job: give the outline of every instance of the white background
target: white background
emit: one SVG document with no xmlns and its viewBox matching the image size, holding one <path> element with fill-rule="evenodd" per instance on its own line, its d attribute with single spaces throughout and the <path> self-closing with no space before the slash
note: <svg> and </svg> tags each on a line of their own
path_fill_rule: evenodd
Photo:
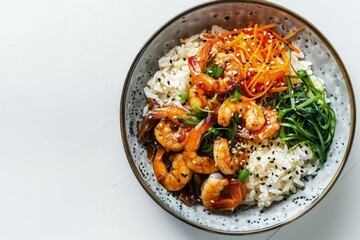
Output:
<svg viewBox="0 0 360 240">
<path fill-rule="evenodd" d="M 357 239 L 360 234 L 359 220 L 360 212 L 360 192 L 359 183 L 360 167 L 359 136 L 355 136 L 352 151 L 340 179 L 322 202 L 300 219 L 280 229 L 249 237 L 223 236 L 202 231 L 181 222 L 160 208 L 144 191 L 131 171 L 122 146 L 119 123 L 119 108 L 122 86 L 129 67 L 136 54 L 151 34 L 174 15 L 203 1 L 193 0 L 133 0 L 129 1 L 119 0 L 34 0 L 22 1 L 0 0 L 0 239 L 8 240 L 17 239 L 77 239 L 169 239 L 173 240 L 190 239 Z M 358 1 L 345 0 L 339 1 L 316 1 L 312 0 L 290 1 L 275 1 L 297 12 L 309 20 L 325 34 L 339 52 L 349 72 L 356 94 L 360 91 L 359 43 L 360 35 L 360 18 Z"/>
</svg>

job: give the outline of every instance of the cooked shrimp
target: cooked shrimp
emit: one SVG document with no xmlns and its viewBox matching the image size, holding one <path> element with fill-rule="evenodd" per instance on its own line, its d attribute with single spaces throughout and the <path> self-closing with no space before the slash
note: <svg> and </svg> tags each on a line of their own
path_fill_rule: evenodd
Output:
<svg viewBox="0 0 360 240">
<path fill-rule="evenodd" d="M 241 118 L 245 121 L 246 127 L 247 129 L 256 131 L 260 129 L 265 123 L 264 115 L 259 105 L 258 105 L 253 101 L 240 101 L 234 102 L 229 99 L 223 102 L 219 109 L 218 114 L 218 123 L 222 126 L 229 126 L 231 118 L 234 114 L 234 113 L 238 113 Z"/>
<path fill-rule="evenodd" d="M 182 189 L 191 179 L 192 175 L 192 171 L 187 167 L 184 161 L 181 153 L 177 153 L 170 155 L 169 159 L 172 163 L 171 172 L 168 171 L 165 164 L 163 159 L 165 151 L 164 147 L 160 147 L 157 152 L 154 159 L 153 166 L 154 172 L 157 179 L 168 191 L 178 191 Z"/>
<path fill-rule="evenodd" d="M 156 138 L 157 141 L 164 147 L 167 152 L 171 151 L 176 152 L 182 151 L 184 149 L 185 141 L 187 137 L 190 130 L 190 127 L 186 125 L 179 125 L 179 126 L 168 120 L 164 119 L 162 119 L 156 126 L 154 129 L 154 134 Z"/>
<path fill-rule="evenodd" d="M 191 107 L 198 106 L 196 107 L 205 108 L 207 105 L 208 107 L 208 100 L 205 93 L 205 90 L 200 87 L 196 84 L 194 84 L 190 87 L 189 92 L 189 103 Z"/>
<path fill-rule="evenodd" d="M 244 162 L 242 156 L 238 155 L 232 155 L 230 152 L 229 143 L 227 139 L 219 137 L 215 139 L 213 151 L 214 155 L 214 159 L 216 163 L 217 166 L 223 174 L 230 175 L 234 174 L 238 171 L 245 161 Z"/>
<path fill-rule="evenodd" d="M 196 106 L 201 108 L 204 109 L 207 107 L 208 107 L 211 109 L 216 109 L 218 104 L 217 101 L 212 99 L 207 96 L 205 90 L 196 84 L 192 84 L 192 85 L 189 90 L 189 103 L 192 108 L 193 108 Z"/>
<path fill-rule="evenodd" d="M 243 129 L 238 132 L 239 136 L 244 138 L 251 139 L 258 141 L 268 138 L 275 135 L 279 131 L 280 127 L 280 125 L 277 120 L 278 113 L 276 109 L 272 109 L 271 107 L 262 107 L 264 115 L 264 116 L 266 120 L 265 124 L 258 130 L 256 131 L 250 131 L 247 129 Z"/>
<path fill-rule="evenodd" d="M 157 119 L 166 118 L 170 120 L 175 123 L 175 124 L 180 125 L 180 123 L 178 119 L 178 117 L 181 117 L 186 118 L 186 113 L 188 112 L 184 109 L 174 106 L 168 106 L 170 107 L 165 107 L 152 109 L 147 112 L 144 118 L 144 121 L 152 120 L 153 119 Z"/>
<path fill-rule="evenodd" d="M 234 56 L 230 54 L 219 52 L 220 47 L 218 43 L 219 39 L 211 39 L 213 40 L 208 40 L 195 56 L 188 58 L 189 67 L 191 75 L 193 82 L 201 87 L 207 91 L 214 93 L 225 93 L 232 89 L 235 85 L 241 81 L 243 73 L 242 65 L 238 59 Z M 215 78 L 211 77 L 203 72 L 204 67 L 210 62 L 214 62 L 215 66 L 224 70 L 220 77 Z"/>
<path fill-rule="evenodd" d="M 209 174 L 220 170 L 216 167 L 214 159 L 207 156 L 198 156 L 197 152 L 200 146 L 202 137 L 211 126 L 212 126 L 216 119 L 216 115 L 212 114 L 197 125 L 195 128 L 191 129 L 189 134 L 186 140 L 184 149 L 183 153 L 184 159 L 188 168 L 195 172 L 205 174 Z"/>
<path fill-rule="evenodd" d="M 237 179 L 231 179 L 230 181 L 217 172 L 218 173 L 212 173 L 204 182 L 201 189 L 201 196 L 202 202 L 205 207 L 210 210 L 223 212 L 226 211 L 232 211 L 241 204 L 241 203 L 246 197 L 246 185 L 242 183 Z M 226 194 L 227 190 L 231 194 Z"/>
<path fill-rule="evenodd" d="M 214 52 L 217 52 L 217 48 L 215 46 L 214 48 L 215 39 L 211 39 L 213 40 L 209 40 L 201 47 L 196 55 L 196 62 L 198 65 L 200 69 L 200 71 L 203 69 L 208 61 L 210 54 Z"/>
<path fill-rule="evenodd" d="M 231 90 L 236 84 L 240 83 L 242 79 L 243 72 L 241 63 L 236 57 L 230 54 L 220 53 L 215 54 L 214 63 L 217 67 L 221 67 L 224 71 L 219 78 L 215 78 L 208 75 L 202 72 L 203 66 L 202 68 L 200 63 L 195 56 L 189 58 L 188 61 L 192 79 L 194 83 L 198 85 L 207 91 L 215 93 L 225 93 Z"/>
<path fill-rule="evenodd" d="M 276 110 L 269 107 L 264 107 L 257 105 L 254 101 L 250 100 L 238 102 L 233 102 L 228 99 L 220 106 L 218 113 L 218 123 L 223 126 L 228 126 L 232 117 L 234 113 L 238 113 L 240 118 L 245 122 L 245 128 L 240 129 L 239 136 L 244 138 L 257 140 L 257 141 L 268 138 L 276 134 L 280 128 L 277 118 L 278 113 Z"/>
</svg>

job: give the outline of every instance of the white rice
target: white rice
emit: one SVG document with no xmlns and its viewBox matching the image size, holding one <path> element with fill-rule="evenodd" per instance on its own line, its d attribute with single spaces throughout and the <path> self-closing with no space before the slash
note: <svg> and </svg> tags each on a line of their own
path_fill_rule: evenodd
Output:
<svg viewBox="0 0 360 240">
<path fill-rule="evenodd" d="M 203 44 L 200 37 L 200 34 L 196 34 L 186 39 L 181 40 L 182 44 L 173 48 L 164 56 L 159 59 L 159 70 L 154 74 L 153 78 L 149 80 L 144 90 L 146 97 L 153 99 L 161 106 L 169 106 L 174 105 L 182 108 L 186 103 L 186 101 L 182 101 L 179 96 L 181 94 L 187 94 L 190 86 L 190 73 L 187 60 L 190 56 L 194 56 Z"/>
<path fill-rule="evenodd" d="M 304 180 L 304 176 L 316 174 L 317 166 L 316 159 L 309 147 L 305 145 L 298 145 L 294 150 L 289 150 L 287 145 L 279 139 L 274 140 L 265 140 L 258 142 L 249 141 L 240 145 L 238 148 L 242 151 L 250 151 L 250 152 L 246 167 L 251 174 L 247 180 L 246 183 L 248 193 L 246 198 L 245 203 L 251 205 L 257 204 L 260 209 L 268 207 L 274 202 L 282 200 L 285 196 L 296 192 L 297 188 L 301 188 L 305 185 Z"/>
<path fill-rule="evenodd" d="M 290 194 L 296 192 L 298 188 L 303 188 L 305 184 L 304 179 L 305 176 L 316 174 L 318 162 L 309 147 L 304 145 L 299 146 L 290 151 L 287 145 L 283 143 L 280 139 L 274 140 L 266 140 L 259 142 L 248 142 L 237 147 L 251 151 L 246 167 L 251 173 L 246 183 L 248 194 L 244 203 L 252 205 L 257 204 L 260 209 L 268 207 L 274 202 L 280 201 Z M 190 87 L 190 73 L 187 61 L 188 57 L 194 56 L 203 44 L 201 34 L 197 34 L 181 40 L 181 45 L 173 48 L 169 52 L 159 59 L 159 69 L 148 82 L 144 90 L 145 94 L 148 98 L 154 99 L 160 106 L 170 106 L 174 105 L 180 107 L 187 108 L 186 102 L 180 99 L 179 94 L 187 94 Z M 302 52 L 299 53 L 291 52 L 291 62 L 296 71 L 302 70 L 306 70 L 316 87 L 323 90 L 324 88 L 324 81 L 314 75 L 311 68 L 312 62 L 300 60 L 305 57 Z M 213 26 L 210 33 L 214 34 L 226 31 L 218 26 Z M 149 109 L 145 106 L 144 113 Z"/>
</svg>

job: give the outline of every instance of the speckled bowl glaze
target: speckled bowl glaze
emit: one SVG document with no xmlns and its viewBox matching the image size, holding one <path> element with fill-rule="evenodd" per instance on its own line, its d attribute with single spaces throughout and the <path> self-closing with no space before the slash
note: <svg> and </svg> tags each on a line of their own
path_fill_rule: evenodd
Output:
<svg viewBox="0 0 360 240">
<path fill-rule="evenodd" d="M 352 143 L 355 125 L 355 109 L 354 96 L 348 74 L 340 58 L 330 43 L 319 30 L 301 16 L 281 6 L 264 1 L 215 1 L 206 3 L 194 7 L 181 13 L 170 20 L 151 36 L 137 55 L 131 66 L 124 84 L 121 101 L 120 118 L 122 139 L 129 163 L 135 175 L 148 194 L 164 209 L 177 218 L 191 225 L 208 231 L 226 234 L 246 234 L 264 231 L 278 227 L 298 219 L 316 205 L 331 189 L 343 168 Z M 272 23 L 276 24 L 276 31 L 285 36 L 301 26 L 306 25 L 305 29 L 293 39 L 292 43 L 305 52 L 305 60 L 313 61 L 313 71 L 325 81 L 328 96 L 331 100 L 331 105 L 337 114 L 337 119 L 335 135 L 328 160 L 316 177 L 309 178 L 304 189 L 298 190 L 296 194 L 291 195 L 286 199 L 262 211 L 255 207 L 244 210 L 238 210 L 231 214 L 224 214 L 212 213 L 199 204 L 189 208 L 179 200 L 176 195 L 168 192 L 157 181 L 153 173 L 152 165 L 146 161 L 146 149 L 136 138 L 137 131 L 136 124 L 141 117 L 146 100 L 143 90 L 147 82 L 158 68 L 158 59 L 176 45 L 180 44 L 179 39 L 186 36 L 190 36 L 210 27 L 215 24 L 229 29 L 245 27 L 251 19 L 260 25 Z"/>
</svg>

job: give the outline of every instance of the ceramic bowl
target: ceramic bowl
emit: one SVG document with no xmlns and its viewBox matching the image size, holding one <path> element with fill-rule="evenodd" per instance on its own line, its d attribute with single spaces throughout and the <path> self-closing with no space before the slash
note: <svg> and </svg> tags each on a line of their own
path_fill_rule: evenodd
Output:
<svg viewBox="0 0 360 240">
<path fill-rule="evenodd" d="M 130 68 L 125 81 L 121 98 L 120 119 L 122 140 L 129 163 L 137 179 L 145 190 L 159 205 L 173 216 L 193 226 L 201 229 L 224 234 L 246 234 L 260 232 L 272 229 L 291 222 L 302 216 L 321 201 L 332 187 L 340 174 L 346 161 L 353 139 L 355 124 L 355 117 L 354 96 L 348 74 L 339 56 L 331 44 L 318 29 L 305 19 L 294 12 L 281 6 L 265 1 L 213 1 L 196 6 L 177 15 L 167 22 L 154 33 L 139 51 Z M 305 53 L 305 60 L 312 61 L 314 72 L 325 81 L 327 93 L 337 117 L 336 129 L 328 160 L 315 178 L 311 178 L 306 183 L 305 188 L 290 196 L 286 199 L 261 211 L 257 207 L 236 211 L 232 214 L 221 214 L 208 211 L 200 203 L 190 208 L 182 203 L 175 194 L 169 193 L 156 181 L 151 164 L 146 161 L 146 148 L 137 141 L 137 123 L 141 117 L 146 100 L 143 90 L 147 82 L 158 68 L 158 59 L 176 45 L 180 44 L 179 39 L 183 37 L 190 36 L 210 27 L 215 24 L 230 29 L 245 27 L 251 20 L 261 25 L 274 23 L 276 31 L 283 35 L 287 35 L 303 25 L 304 29 L 291 42 Z"/>
</svg>

